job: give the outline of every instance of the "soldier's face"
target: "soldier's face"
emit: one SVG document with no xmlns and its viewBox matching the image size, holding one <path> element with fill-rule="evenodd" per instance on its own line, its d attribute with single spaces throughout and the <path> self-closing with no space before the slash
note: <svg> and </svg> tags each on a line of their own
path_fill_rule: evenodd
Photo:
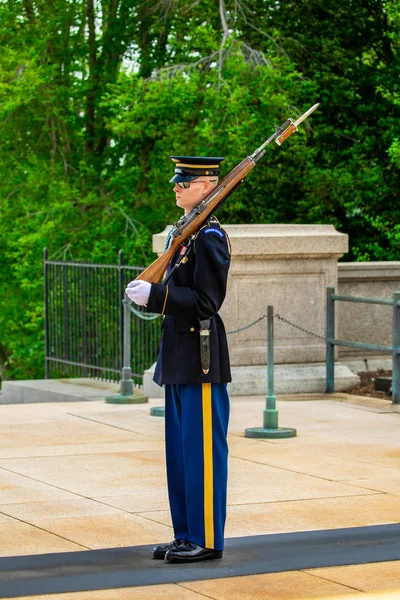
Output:
<svg viewBox="0 0 400 600">
<path fill-rule="evenodd" d="M 185 211 L 187 215 L 195 206 L 197 206 L 209 192 L 213 184 L 208 180 L 204 180 L 204 178 L 198 178 L 190 182 L 190 188 L 182 188 L 176 183 L 173 189 L 176 196 L 176 204 Z"/>
</svg>

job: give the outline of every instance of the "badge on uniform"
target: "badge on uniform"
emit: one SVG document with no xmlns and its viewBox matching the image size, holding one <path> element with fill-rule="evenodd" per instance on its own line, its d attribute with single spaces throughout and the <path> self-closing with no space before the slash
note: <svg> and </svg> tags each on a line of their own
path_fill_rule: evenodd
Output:
<svg viewBox="0 0 400 600">
<path fill-rule="evenodd" d="M 183 245 L 180 250 L 179 252 L 179 256 L 182 256 L 180 263 L 185 264 L 188 262 L 188 258 L 186 255 L 186 254 L 188 251 L 188 246 Z"/>
<path fill-rule="evenodd" d="M 223 232 L 220 229 L 214 228 L 209 227 L 204 230 L 204 233 L 208 234 L 209 233 L 215 233 L 221 237 L 222 238 L 226 237 L 225 236 Z"/>
</svg>

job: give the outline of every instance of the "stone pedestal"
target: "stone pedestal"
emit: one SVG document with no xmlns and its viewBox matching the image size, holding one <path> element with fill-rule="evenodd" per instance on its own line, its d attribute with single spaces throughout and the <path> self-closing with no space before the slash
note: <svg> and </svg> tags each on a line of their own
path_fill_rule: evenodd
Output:
<svg viewBox="0 0 400 600">
<path fill-rule="evenodd" d="M 324 337 L 325 331 L 326 286 L 337 285 L 337 260 L 348 250 L 348 236 L 337 232 L 331 225 L 233 225 L 225 228 L 232 242 L 232 261 L 227 296 L 221 312 L 228 331 L 244 326 L 266 313 L 267 305 L 273 305 L 274 312 L 302 327 Z M 325 344 L 323 340 L 314 337 L 275 318 L 275 363 L 311 363 L 325 360 Z M 265 364 L 267 328 L 266 319 L 255 326 L 240 333 L 228 336 L 232 366 Z"/>
<path fill-rule="evenodd" d="M 331 225 L 266 225 L 223 225 L 230 238 L 232 247 L 232 261 L 229 275 L 227 296 L 220 312 L 228 332 L 241 328 L 266 314 L 268 305 L 273 305 L 275 313 L 299 326 L 320 336 L 325 337 L 326 305 L 326 286 L 337 286 L 338 276 L 337 260 L 348 250 L 348 236 L 340 233 Z M 275 318 L 274 322 L 275 334 L 275 364 L 289 364 L 318 365 L 318 378 L 320 382 L 321 363 L 325 362 L 325 341 Z M 252 372 L 250 367 L 266 365 L 267 349 L 267 323 L 265 319 L 243 332 L 228 334 L 231 363 L 237 378 L 243 380 L 241 373 Z M 153 236 L 153 251 L 162 253 L 169 226 L 161 233 Z M 354 383 L 353 374 L 348 370 L 349 382 Z M 262 393 L 260 385 L 256 385 L 257 393 Z M 244 394 L 243 386 L 239 386 Z"/>
</svg>

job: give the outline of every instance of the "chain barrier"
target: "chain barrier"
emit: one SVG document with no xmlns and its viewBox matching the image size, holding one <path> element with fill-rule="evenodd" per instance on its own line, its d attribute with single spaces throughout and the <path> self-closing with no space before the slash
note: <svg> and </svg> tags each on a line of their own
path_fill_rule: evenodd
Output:
<svg viewBox="0 0 400 600">
<path fill-rule="evenodd" d="M 153 313 L 144 313 L 135 309 L 132 303 L 132 301 L 126 301 L 125 298 L 122 302 L 122 303 L 129 306 L 132 313 L 143 320 L 148 321 L 154 320 L 161 316 L 161 315 Z"/>
<path fill-rule="evenodd" d="M 316 333 L 306 329 L 296 324 L 276 313 L 272 316 L 275 317 L 279 320 L 309 335 L 327 342 L 327 338 Z M 237 333 L 247 329 L 253 326 L 262 320 L 267 318 L 267 313 L 256 320 L 249 324 L 243 327 L 230 331 L 226 332 L 227 335 Z"/>
<path fill-rule="evenodd" d="M 226 332 L 227 334 L 228 335 L 240 332 L 249 328 L 250 328 L 268 316 L 266 314 L 251 323 L 238 329 Z"/>
<path fill-rule="evenodd" d="M 327 338 L 298 325 L 283 317 L 277 313 L 273 315 L 273 317 L 311 336 L 322 340 L 326 342 Z M 161 316 L 161 315 L 153 313 L 144 313 L 135 309 L 131 301 L 122 300 L 123 304 L 129 305 L 131 312 L 143 320 L 149 321 L 154 320 Z M 225 332 L 229 335 L 241 332 L 252 327 L 263 320 L 263 319 L 267 318 L 267 314 L 264 315 L 250 323 L 244 326 L 231 331 Z"/>
<path fill-rule="evenodd" d="M 283 317 L 282 317 L 278 314 L 274 314 L 273 317 L 275 317 L 279 320 L 284 322 L 299 330 L 304 332 L 310 335 L 311 336 L 315 337 L 324 341 L 327 341 L 327 338 L 324 336 L 322 336 L 306 329 L 294 323 Z"/>
</svg>

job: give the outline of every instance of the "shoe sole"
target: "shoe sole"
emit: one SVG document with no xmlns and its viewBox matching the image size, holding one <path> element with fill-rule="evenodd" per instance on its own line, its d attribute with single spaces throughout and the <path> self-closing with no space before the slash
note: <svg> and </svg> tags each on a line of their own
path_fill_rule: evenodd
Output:
<svg viewBox="0 0 400 600">
<path fill-rule="evenodd" d="M 165 557 L 166 552 L 165 554 L 165 552 L 159 553 L 157 553 L 153 552 L 152 558 L 155 559 L 159 559 L 157 560 L 164 559 Z"/>
<path fill-rule="evenodd" d="M 201 561 L 219 559 L 223 557 L 223 553 L 222 551 L 216 552 L 212 555 L 208 556 L 188 557 L 169 556 L 167 553 L 165 557 L 166 562 L 172 563 L 176 562 L 182 563 L 197 562 Z"/>
</svg>

